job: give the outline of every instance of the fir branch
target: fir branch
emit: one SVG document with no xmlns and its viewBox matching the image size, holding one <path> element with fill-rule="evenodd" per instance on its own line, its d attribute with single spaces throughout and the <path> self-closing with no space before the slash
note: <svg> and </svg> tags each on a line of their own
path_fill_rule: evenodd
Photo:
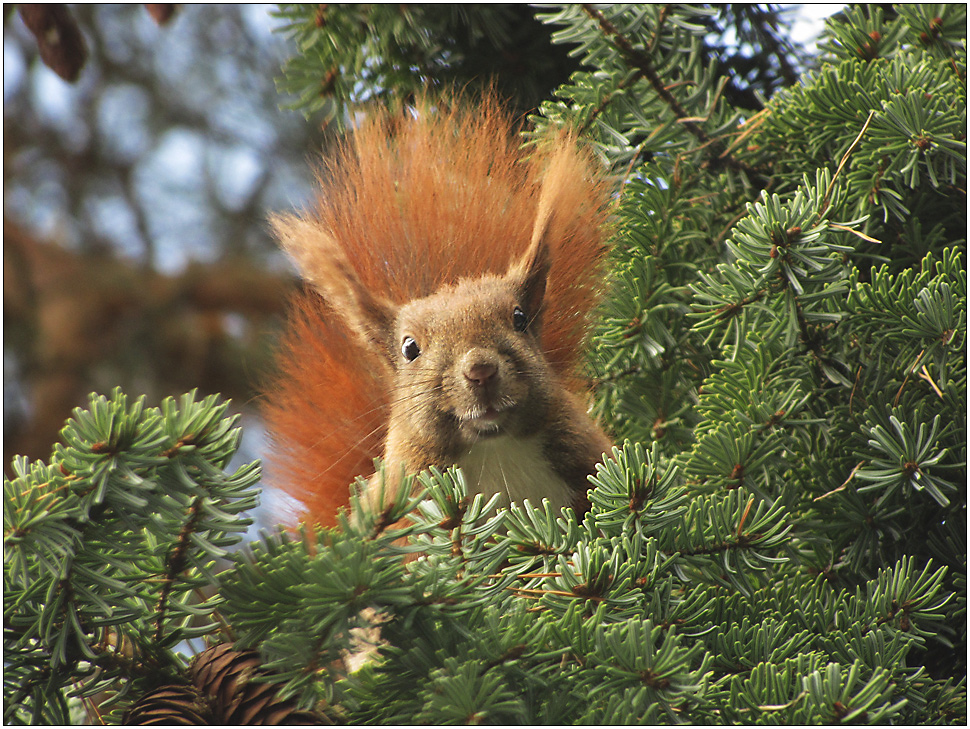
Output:
<svg viewBox="0 0 970 729">
<path fill-rule="evenodd" d="M 166 569 L 158 602 L 156 608 L 156 629 L 154 635 L 154 640 L 160 643 L 164 636 L 164 627 L 168 606 L 168 601 L 176 579 L 185 570 L 187 563 L 187 555 L 195 529 L 203 514 L 202 508 L 204 496 L 199 495 L 193 501 L 189 511 L 189 518 L 182 527 L 177 538 L 176 542 L 166 560 Z"/>
<path fill-rule="evenodd" d="M 98 652 L 92 662 L 106 670 L 119 672 L 129 679 L 145 678 L 158 679 L 161 674 L 172 674 L 172 665 L 160 659 L 149 650 L 140 649 L 131 639 L 112 630 L 106 629 L 102 638 L 93 648 Z"/>
<path fill-rule="evenodd" d="M 640 71 L 640 76 L 647 79 L 656 92 L 671 109 L 679 120 L 687 120 L 690 116 L 664 85 L 648 57 L 636 50 L 627 38 L 596 8 L 588 3 L 582 6 L 587 15 L 598 23 L 601 29 L 613 42 L 619 49 L 630 63 Z M 688 121 L 683 124 L 700 142 L 705 143 L 710 140 L 705 132 L 693 122 Z"/>
<path fill-rule="evenodd" d="M 589 128 L 595 120 L 621 92 L 631 87 L 644 78 L 643 71 L 638 69 L 635 73 L 631 74 L 607 94 L 603 98 L 580 128 L 578 133 L 581 137 Z M 669 5 L 665 5 L 660 11 L 659 17 L 647 50 L 648 55 L 652 55 L 659 43 L 664 25 L 670 9 Z M 629 180 L 629 171 L 639 156 L 639 152 L 633 157 L 623 180 Z M 640 146 L 646 143 L 646 139 Z"/>
<path fill-rule="evenodd" d="M 643 76 L 638 73 L 631 74 L 603 97 L 599 104 L 592 110 L 587 118 L 579 128 L 577 135 L 582 136 L 589 130 L 593 123 L 606 109 L 613 100 L 624 91 L 637 83 Z M 629 169 L 624 177 L 624 181 L 629 178 Z M 638 154 L 633 157 L 634 162 L 640 154 Z M 632 161 L 628 167 L 632 167 Z"/>
<path fill-rule="evenodd" d="M 677 552 L 683 556 L 699 556 L 717 554 L 742 549 L 751 549 L 757 546 L 753 543 L 760 539 L 764 536 L 760 533 L 748 534 L 743 534 L 739 533 L 734 540 L 724 540 L 716 544 L 687 549 L 681 548 L 677 548 Z"/>
<path fill-rule="evenodd" d="M 66 673 L 62 670 L 55 671 L 48 662 L 38 670 L 30 679 L 25 681 L 12 693 L 4 696 L 5 719 L 8 711 L 17 706 L 24 706 L 28 704 L 27 700 L 38 687 L 51 683 L 51 679 Z M 54 680 L 59 684 L 66 683 L 62 677 Z"/>
<path fill-rule="evenodd" d="M 719 246 L 727 237 L 737 223 L 748 214 L 747 209 L 742 209 L 713 237 L 711 242 L 715 246 Z"/>
<path fill-rule="evenodd" d="M 647 47 L 647 55 L 653 55 L 659 44 L 663 28 L 670 11 L 670 5 L 664 5 L 661 9 L 658 17 L 657 24 L 655 28 L 651 39 Z"/>
<path fill-rule="evenodd" d="M 717 317 L 721 320 L 732 318 L 740 313 L 743 308 L 751 304 L 756 303 L 762 299 L 768 294 L 768 289 L 764 288 L 758 290 L 753 294 L 737 302 L 733 302 L 722 306 L 716 310 Z"/>
<path fill-rule="evenodd" d="M 797 324 L 799 329 L 799 336 L 803 344 L 820 360 L 824 359 L 822 346 L 818 341 L 817 333 L 811 329 L 809 324 L 805 316 L 802 304 L 797 294 L 792 290 L 787 281 L 779 271 L 779 280 L 791 298 L 795 311 Z"/>
<path fill-rule="evenodd" d="M 640 374 L 642 371 L 642 366 L 637 364 L 638 365 L 632 365 L 624 370 L 608 372 L 608 374 L 598 377 L 595 381 L 597 385 L 600 385 L 617 381 L 631 376 Z"/>
<path fill-rule="evenodd" d="M 518 643 L 505 650 L 501 655 L 496 658 L 489 661 L 485 664 L 485 670 L 489 670 L 510 661 L 518 659 L 530 649 L 529 645 L 522 643 Z"/>
<path fill-rule="evenodd" d="M 696 123 L 695 118 L 690 115 L 671 93 L 658 74 L 647 54 L 639 51 L 594 5 L 582 4 L 582 8 L 589 17 L 597 22 L 602 31 L 620 51 L 629 63 L 638 70 L 638 79 L 643 78 L 648 81 L 656 93 L 672 111 L 677 119 L 701 144 L 701 149 L 710 147 L 712 151 L 709 158 L 712 163 L 724 164 L 731 168 L 744 172 L 752 176 L 759 176 L 765 174 L 764 170 L 753 167 L 727 154 L 719 140 L 713 139 Z"/>
</svg>

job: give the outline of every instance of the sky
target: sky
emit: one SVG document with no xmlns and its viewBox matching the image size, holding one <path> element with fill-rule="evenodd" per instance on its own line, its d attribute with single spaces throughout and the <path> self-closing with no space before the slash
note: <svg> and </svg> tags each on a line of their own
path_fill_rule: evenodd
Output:
<svg viewBox="0 0 970 729">
<path fill-rule="evenodd" d="M 815 4 L 802 4 L 790 5 L 795 19 L 792 30 L 792 37 L 794 41 L 804 43 L 810 51 L 814 46 L 816 40 L 824 27 L 824 20 L 842 9 L 846 5 L 842 4 L 813 3 Z M 781 6 L 786 7 L 786 3 Z"/>
</svg>

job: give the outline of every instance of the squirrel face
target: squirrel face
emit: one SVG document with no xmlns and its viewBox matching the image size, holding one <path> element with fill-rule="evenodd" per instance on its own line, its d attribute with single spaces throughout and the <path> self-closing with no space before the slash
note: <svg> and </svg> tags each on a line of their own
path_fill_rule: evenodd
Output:
<svg viewBox="0 0 970 729">
<path fill-rule="evenodd" d="M 391 421 L 404 424 L 420 440 L 433 440 L 444 455 L 455 457 L 476 442 L 501 435 L 524 437 L 537 431 L 547 418 L 551 372 L 540 348 L 539 333 L 541 304 L 513 274 L 463 281 L 400 307 L 392 329 L 394 381 Z"/>
<path fill-rule="evenodd" d="M 548 419 L 550 391 L 556 387 L 539 342 L 542 308 L 550 266 L 546 213 L 542 218 L 524 255 L 502 275 L 488 275 L 444 286 L 434 294 L 398 305 L 365 285 L 339 245 L 318 245 L 327 239 L 304 220 L 287 226 L 288 249 L 299 259 L 310 281 L 344 319 L 350 329 L 390 366 L 390 410 L 385 459 L 404 464 L 411 471 L 452 462 L 475 442 L 502 434 L 522 437 L 537 432 Z"/>
</svg>

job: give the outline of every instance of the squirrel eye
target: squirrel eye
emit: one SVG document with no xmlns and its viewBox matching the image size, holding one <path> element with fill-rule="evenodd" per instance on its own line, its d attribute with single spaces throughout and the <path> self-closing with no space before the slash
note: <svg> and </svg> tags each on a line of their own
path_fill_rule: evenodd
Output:
<svg viewBox="0 0 970 729">
<path fill-rule="evenodd" d="M 513 325 L 515 330 L 521 332 L 526 330 L 528 323 L 528 319 L 526 314 L 520 307 L 516 306 L 513 312 Z"/>
<path fill-rule="evenodd" d="M 410 362 L 417 358 L 421 351 L 419 346 L 415 340 L 411 337 L 406 337 L 403 342 L 402 349 L 402 353 L 406 360 Z"/>
</svg>

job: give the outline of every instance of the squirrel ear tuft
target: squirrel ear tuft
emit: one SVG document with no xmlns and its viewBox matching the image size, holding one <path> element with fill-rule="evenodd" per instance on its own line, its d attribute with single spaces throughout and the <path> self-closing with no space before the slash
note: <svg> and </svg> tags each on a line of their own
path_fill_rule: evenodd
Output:
<svg viewBox="0 0 970 729">
<path fill-rule="evenodd" d="M 533 239 L 524 256 L 510 268 L 508 275 L 517 291 L 520 303 L 526 312 L 532 327 L 540 320 L 549 272 L 551 264 L 549 246 L 546 240 L 545 231 L 537 229 L 534 233 Z"/>
<path fill-rule="evenodd" d="M 548 277 L 551 266 L 551 257 L 549 241 L 550 229 L 556 203 L 571 171 L 568 167 L 570 161 L 568 144 L 561 144 L 552 154 L 546 165 L 542 179 L 537 208 L 530 245 L 525 255 L 509 270 L 509 275 L 521 289 L 521 300 L 531 320 L 537 320 L 541 312 Z"/>
<path fill-rule="evenodd" d="M 535 221 L 532 226 L 532 239 L 524 256 L 509 270 L 509 274 L 521 288 L 522 301 L 528 312 L 530 319 L 535 320 L 540 315 L 552 261 L 550 234 L 556 209 L 561 205 L 560 199 L 567 190 L 579 171 L 576 166 L 575 141 L 570 132 L 562 130 L 548 140 L 549 145 L 535 159 L 536 163 L 543 166 Z"/>
<path fill-rule="evenodd" d="M 303 277 L 326 301 L 332 309 L 364 343 L 376 349 L 384 358 L 394 361 L 393 333 L 396 311 L 392 303 L 380 296 L 374 294 L 364 285 L 340 244 L 309 220 L 294 216 L 273 216 L 270 220 L 273 230 L 287 253 L 296 263 Z"/>
</svg>

